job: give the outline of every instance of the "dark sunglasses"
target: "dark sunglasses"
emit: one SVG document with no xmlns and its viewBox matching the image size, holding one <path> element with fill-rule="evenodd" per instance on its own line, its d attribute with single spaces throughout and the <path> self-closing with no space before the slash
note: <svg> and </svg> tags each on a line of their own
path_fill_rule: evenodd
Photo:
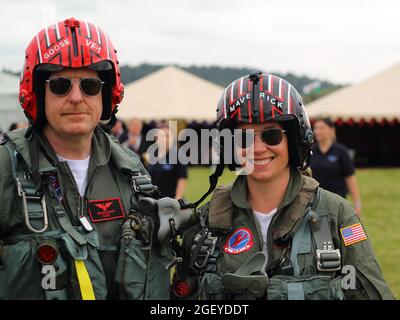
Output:
<svg viewBox="0 0 400 320">
<path fill-rule="evenodd" d="M 251 146 L 254 142 L 255 136 L 260 135 L 262 141 L 266 144 L 270 146 L 275 146 L 281 143 L 283 138 L 283 134 L 287 131 L 280 128 L 269 128 L 264 130 L 260 133 L 256 133 L 252 130 L 241 130 L 240 134 L 242 139 L 234 138 L 236 145 L 240 148 L 247 148 Z"/>
<path fill-rule="evenodd" d="M 53 78 L 45 81 L 49 84 L 50 90 L 53 94 L 62 96 L 63 95 L 67 95 L 70 91 L 72 87 L 72 82 L 78 82 L 82 93 L 87 96 L 97 96 L 101 91 L 103 83 L 100 79 L 94 78 L 90 78 L 72 79 L 61 77 Z"/>
</svg>

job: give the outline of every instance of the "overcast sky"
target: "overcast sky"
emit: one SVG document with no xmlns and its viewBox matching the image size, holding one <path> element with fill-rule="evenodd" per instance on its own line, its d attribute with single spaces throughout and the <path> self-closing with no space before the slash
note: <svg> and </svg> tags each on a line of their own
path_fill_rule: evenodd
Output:
<svg viewBox="0 0 400 320">
<path fill-rule="evenodd" d="M 160 63 L 206 66 L 212 65 L 259 68 L 272 72 L 287 72 L 325 79 L 338 83 L 355 83 L 381 71 L 400 61 L 400 0 L 382 0 L 378 1 L 360 0 L 173 0 L 90 1 L 76 0 L 61 1 L 49 0 L 31 1 L 25 0 L 0 0 L 1 8 L 0 66 L 17 70 L 22 66 L 25 47 L 38 30 L 52 22 L 72 16 L 95 23 L 108 33 L 118 51 L 121 64 Z"/>
</svg>

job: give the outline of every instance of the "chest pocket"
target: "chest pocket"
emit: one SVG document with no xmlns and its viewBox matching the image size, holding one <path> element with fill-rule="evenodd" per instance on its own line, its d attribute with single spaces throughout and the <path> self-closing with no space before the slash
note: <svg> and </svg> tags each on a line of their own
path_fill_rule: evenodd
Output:
<svg viewBox="0 0 400 320">
<path fill-rule="evenodd" d="M 267 299 L 270 300 L 343 300 L 344 296 L 341 287 L 341 277 L 333 279 L 329 276 L 318 275 L 314 276 L 291 276 L 279 275 L 271 278 L 267 290 Z"/>
<path fill-rule="evenodd" d="M 44 295 L 41 286 L 42 277 L 39 263 L 36 258 L 36 247 L 33 241 L 28 240 L 12 245 L 0 246 L 0 300 L 7 299 L 43 299 Z"/>
<path fill-rule="evenodd" d="M 304 218 L 302 222 L 294 236 L 292 241 L 292 245 L 290 257 L 293 267 L 293 273 L 295 276 L 310 274 L 315 274 L 316 272 L 314 255 L 312 253 L 314 248 L 314 244 L 312 240 L 310 221 L 314 213 L 311 209 L 308 213 Z"/>
</svg>

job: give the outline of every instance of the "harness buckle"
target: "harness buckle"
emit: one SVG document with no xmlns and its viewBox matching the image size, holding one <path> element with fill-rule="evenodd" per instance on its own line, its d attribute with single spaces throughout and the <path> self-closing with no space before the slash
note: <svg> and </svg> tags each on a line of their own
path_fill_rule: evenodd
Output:
<svg viewBox="0 0 400 320">
<path fill-rule="evenodd" d="M 26 193 L 19 178 L 16 178 L 18 193 L 18 194 L 22 199 L 24 215 L 26 227 L 32 232 L 37 233 L 41 233 L 45 231 L 47 229 L 48 225 L 48 217 L 46 204 L 44 195 L 40 196 L 26 195 Z M 28 207 L 28 201 L 40 201 L 41 207 L 43 211 L 43 225 L 42 229 L 35 229 L 30 223 Z"/>
<path fill-rule="evenodd" d="M 207 235 L 202 242 L 203 243 L 199 243 L 201 236 L 200 234 L 197 234 L 194 240 L 195 243 L 198 242 L 196 246 L 200 246 L 200 251 L 199 249 L 198 253 L 193 256 L 194 262 L 195 267 L 198 269 L 203 269 L 207 264 L 209 259 L 213 254 L 216 248 L 217 240 L 218 242 L 218 237 L 215 237 L 211 236 L 211 232 L 208 232 Z"/>
<path fill-rule="evenodd" d="M 139 175 L 132 175 L 131 178 L 131 184 L 134 191 L 138 193 L 145 193 L 145 194 L 152 191 L 153 190 L 153 186 L 151 182 L 151 180 L 147 175 L 141 174 L 137 174 Z"/>
<path fill-rule="evenodd" d="M 329 240 L 328 242 L 324 242 L 324 249 L 318 249 L 316 250 L 317 258 L 317 267 L 318 271 L 325 272 L 330 272 L 337 271 L 341 269 L 341 256 L 339 248 L 335 250 L 332 248 L 332 244 Z"/>
</svg>

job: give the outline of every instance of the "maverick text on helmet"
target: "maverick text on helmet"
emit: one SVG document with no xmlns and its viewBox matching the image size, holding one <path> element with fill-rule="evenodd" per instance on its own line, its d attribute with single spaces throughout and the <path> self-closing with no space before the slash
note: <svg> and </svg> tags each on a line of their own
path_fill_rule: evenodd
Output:
<svg viewBox="0 0 400 320">
<path fill-rule="evenodd" d="M 277 76 L 264 73 L 258 72 L 240 78 L 232 82 L 224 91 L 218 104 L 217 113 L 217 126 L 219 130 L 226 128 L 232 128 L 238 123 L 260 123 L 271 120 L 281 122 L 285 126 L 289 126 L 288 135 L 295 150 L 291 156 L 291 166 L 304 168 L 308 167 L 311 146 L 313 142 L 313 135 L 310 123 L 303 103 L 300 95 L 294 87 L 287 81 Z"/>
<path fill-rule="evenodd" d="M 58 71 L 64 68 L 90 68 L 98 72 L 101 79 L 104 83 L 102 92 L 103 106 L 102 120 L 108 120 L 116 110 L 116 105 L 122 101 L 123 95 L 123 86 L 121 82 L 116 51 L 106 33 L 96 26 L 90 23 L 71 18 L 64 21 L 56 23 L 40 31 L 32 40 L 26 49 L 24 66 L 21 72 L 19 99 L 21 105 L 32 124 L 39 127 L 43 125 L 45 120 L 44 109 L 44 84 L 51 72 Z"/>
</svg>

